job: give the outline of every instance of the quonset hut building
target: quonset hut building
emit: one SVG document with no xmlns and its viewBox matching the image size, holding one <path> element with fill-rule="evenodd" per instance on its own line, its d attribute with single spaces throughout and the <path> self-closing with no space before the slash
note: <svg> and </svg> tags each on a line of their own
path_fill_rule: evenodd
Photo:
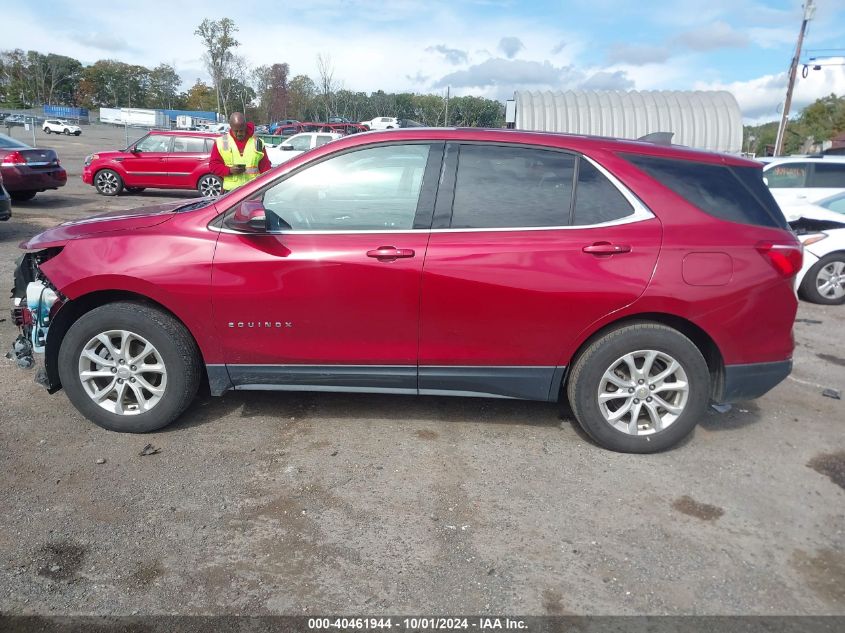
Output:
<svg viewBox="0 0 845 633">
<path fill-rule="evenodd" d="M 524 130 L 559 132 L 636 139 L 652 133 L 673 132 L 671 143 L 706 150 L 739 154 L 742 150 L 743 131 L 741 110 L 734 96 L 726 91 L 600 91 L 576 90 L 559 92 L 539 92 L 523 91 L 515 92 L 513 101 L 507 101 L 506 120 L 508 127 Z"/>
</svg>

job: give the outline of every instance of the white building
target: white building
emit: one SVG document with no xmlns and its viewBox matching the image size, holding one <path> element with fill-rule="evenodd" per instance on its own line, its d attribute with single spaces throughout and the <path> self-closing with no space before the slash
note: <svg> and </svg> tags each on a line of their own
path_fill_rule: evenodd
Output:
<svg viewBox="0 0 845 633">
<path fill-rule="evenodd" d="M 635 139 L 657 132 L 673 132 L 672 143 L 707 150 L 731 153 L 741 153 L 743 136 L 742 117 L 738 103 L 731 93 L 724 91 L 602 91 L 578 90 L 559 92 L 515 92 L 513 101 L 507 103 L 506 120 L 515 129 L 569 133 Z"/>
</svg>

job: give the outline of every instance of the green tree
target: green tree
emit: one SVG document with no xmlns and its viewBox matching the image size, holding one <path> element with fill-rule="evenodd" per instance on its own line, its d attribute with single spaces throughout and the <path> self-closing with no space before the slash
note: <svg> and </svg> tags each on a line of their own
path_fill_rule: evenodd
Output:
<svg viewBox="0 0 845 633">
<path fill-rule="evenodd" d="M 205 18 L 195 31 L 195 35 L 199 36 L 206 50 L 204 57 L 205 64 L 214 85 L 217 101 L 217 109 L 218 113 L 223 105 L 223 113 L 228 116 L 224 95 L 224 81 L 232 78 L 232 65 L 234 61 L 233 50 L 240 45 L 233 35 L 239 30 L 234 21 L 229 18 L 223 18 L 218 21 Z"/>
<path fill-rule="evenodd" d="M 173 109 L 178 98 L 178 91 L 181 84 L 181 78 L 172 66 L 165 64 L 160 64 L 149 72 L 149 91 L 147 102 L 151 107 L 158 108 Z"/>
</svg>

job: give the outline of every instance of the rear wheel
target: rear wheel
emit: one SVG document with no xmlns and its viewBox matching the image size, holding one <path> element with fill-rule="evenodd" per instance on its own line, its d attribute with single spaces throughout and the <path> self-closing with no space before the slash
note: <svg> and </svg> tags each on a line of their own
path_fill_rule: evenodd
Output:
<svg viewBox="0 0 845 633">
<path fill-rule="evenodd" d="M 211 174 L 207 174 L 199 179 L 197 187 L 199 193 L 205 197 L 216 197 L 222 194 L 222 180 L 218 177 Z"/>
<path fill-rule="evenodd" d="M 105 169 L 98 172 L 94 178 L 94 184 L 96 189 L 101 195 L 112 196 L 118 195 L 123 190 L 124 186 L 122 178 L 113 170 Z"/>
<path fill-rule="evenodd" d="M 67 128 L 66 127 L 63 131 L 63 134 L 66 135 L 70 135 L 70 130 Z"/>
<path fill-rule="evenodd" d="M 81 131 L 77 131 L 73 133 L 75 136 L 79 136 L 81 135 Z"/>
<path fill-rule="evenodd" d="M 67 332 L 59 350 L 58 365 L 61 382 L 70 400 L 79 411 L 98 426 L 120 432 L 142 433 L 159 429 L 173 422 L 188 406 L 195 396 L 200 382 L 201 362 L 195 343 L 184 325 L 167 313 L 141 303 L 117 302 L 96 308 L 80 317 Z"/>
<path fill-rule="evenodd" d="M 799 289 L 800 295 L 812 303 L 831 305 L 845 304 L 845 252 L 835 252 L 825 256 L 809 269 L 804 278 Z"/>
<path fill-rule="evenodd" d="M 49 127 L 45 128 L 44 127 L 44 132 L 49 135 L 50 133 L 51 135 L 52 131 Z"/>
<path fill-rule="evenodd" d="M 20 202 L 27 201 L 32 199 L 36 196 L 37 192 L 30 190 L 25 191 L 15 191 L 9 192 L 10 197 L 13 201 Z"/>
<path fill-rule="evenodd" d="M 707 365 L 700 351 L 688 338 L 676 330 L 656 323 L 638 323 L 613 330 L 590 344 L 574 363 L 567 385 L 569 403 L 580 425 L 600 445 L 614 451 L 634 453 L 651 453 L 669 448 L 688 435 L 705 412 L 710 390 L 710 377 Z"/>
</svg>

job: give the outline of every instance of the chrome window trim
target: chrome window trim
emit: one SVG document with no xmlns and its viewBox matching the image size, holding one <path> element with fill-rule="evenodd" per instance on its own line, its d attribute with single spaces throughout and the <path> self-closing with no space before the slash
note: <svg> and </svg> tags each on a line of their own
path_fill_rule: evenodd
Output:
<svg viewBox="0 0 845 633">
<path fill-rule="evenodd" d="M 577 230 L 617 226 L 639 222 L 655 218 L 654 213 L 626 186 L 608 170 L 591 158 L 583 154 L 578 154 L 582 160 L 586 160 L 592 165 L 612 183 L 634 209 L 633 213 L 618 219 L 606 222 L 588 225 L 576 225 L 488 228 L 458 228 L 382 230 L 378 229 L 364 230 L 341 230 L 283 231 L 270 231 L 262 233 L 253 233 L 233 230 L 226 227 L 219 228 L 210 226 L 207 228 L 223 233 L 245 235 L 310 235 L 333 234 L 398 234 L 465 233 L 514 232 L 539 231 Z"/>
</svg>

